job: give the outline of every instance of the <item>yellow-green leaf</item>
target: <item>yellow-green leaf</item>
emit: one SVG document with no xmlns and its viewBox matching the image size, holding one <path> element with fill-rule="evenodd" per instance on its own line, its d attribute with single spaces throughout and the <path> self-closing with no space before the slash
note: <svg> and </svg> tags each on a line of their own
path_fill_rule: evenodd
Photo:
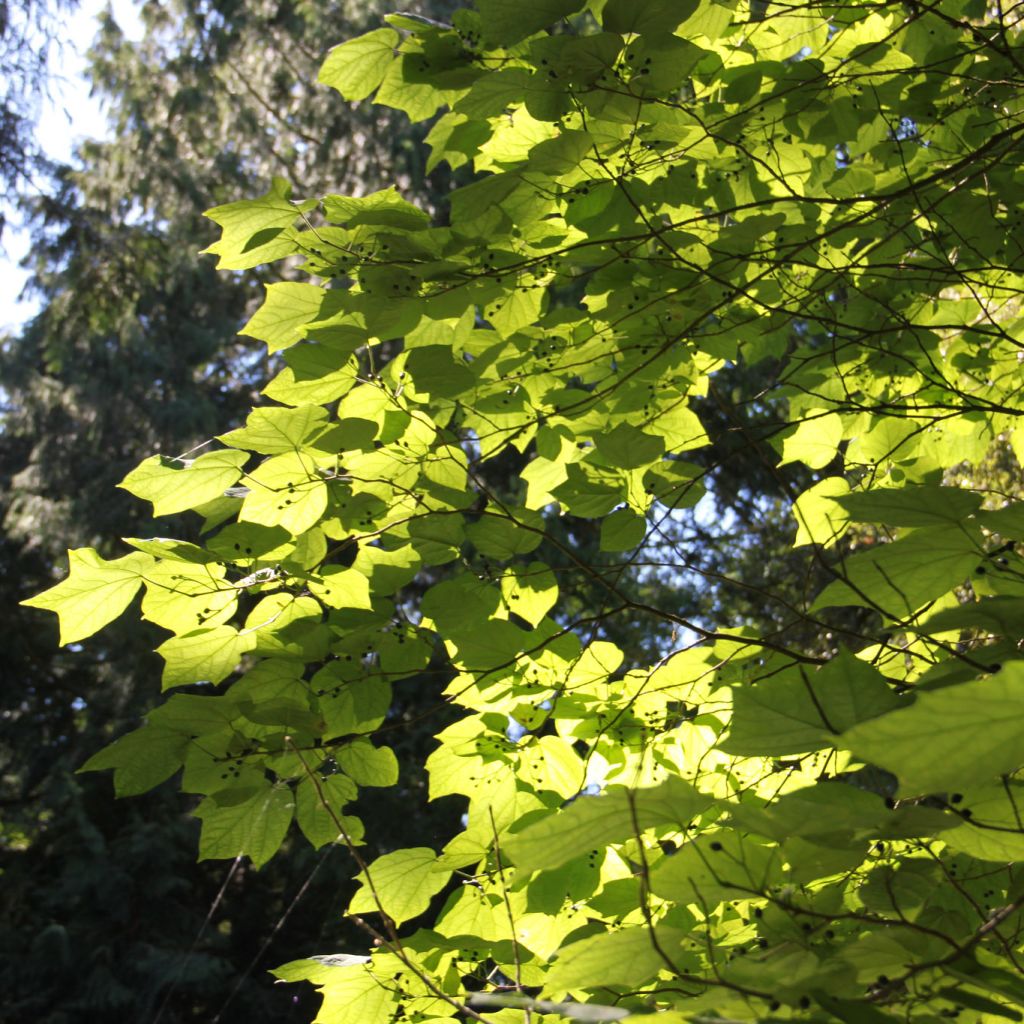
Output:
<svg viewBox="0 0 1024 1024">
<path fill-rule="evenodd" d="M 242 270 L 285 257 L 298 251 L 294 233 L 291 229 L 299 215 L 312 209 L 316 204 L 315 200 L 296 202 L 291 201 L 291 186 L 282 178 L 275 178 L 269 193 L 257 199 L 234 202 L 210 209 L 203 214 L 221 226 L 221 237 L 204 251 L 218 256 L 217 268 L 223 270 Z"/>
<path fill-rule="evenodd" d="M 320 580 L 311 580 L 309 584 L 310 593 L 327 605 L 334 608 L 353 608 L 370 609 L 369 581 L 362 573 L 354 569 L 337 566 L 327 566 L 320 571 Z"/>
<path fill-rule="evenodd" d="M 152 502 L 154 516 L 170 515 L 197 507 L 222 496 L 225 490 L 237 483 L 249 454 L 234 449 L 206 453 L 193 460 L 167 459 L 161 456 L 153 456 L 145 460 L 122 480 L 119 486 L 140 498 Z"/>
<path fill-rule="evenodd" d="M 363 99 L 371 94 L 380 84 L 394 57 L 394 50 L 399 41 L 399 34 L 392 28 L 380 28 L 336 46 L 330 51 L 319 72 L 318 81 L 335 89 L 347 100 L 354 101 Z"/>
<path fill-rule="evenodd" d="M 139 551 L 107 562 L 92 548 L 69 550 L 69 574 L 63 581 L 46 591 L 22 602 L 27 606 L 56 612 L 60 622 L 60 643 L 67 644 L 87 638 L 119 616 L 132 600 L 142 583 L 144 573 L 153 563 L 153 558 Z"/>
<path fill-rule="evenodd" d="M 254 792 L 229 789 L 204 799 L 194 813 L 203 821 L 199 849 L 199 859 L 232 859 L 240 855 L 247 855 L 257 869 L 267 862 L 281 845 L 294 814 L 294 801 L 291 791 L 285 786 L 267 784 Z"/>
<path fill-rule="evenodd" d="M 835 457 L 842 438 L 843 430 L 842 420 L 837 414 L 831 413 L 806 419 L 800 422 L 794 433 L 785 438 L 782 443 L 782 464 L 800 461 L 810 469 L 821 469 L 830 463 Z"/>
<path fill-rule="evenodd" d="M 432 897 L 444 887 L 451 875 L 451 870 L 438 867 L 436 853 L 428 848 L 417 847 L 398 851 L 378 858 L 356 877 L 362 886 L 356 893 L 349 906 L 350 913 L 383 912 L 397 924 L 410 920 L 426 910 Z"/>
<path fill-rule="evenodd" d="M 230 625 L 223 624 L 208 628 L 203 628 L 169 639 L 158 647 L 157 652 L 166 660 L 161 682 L 164 689 L 200 682 L 218 683 L 228 676 L 237 666 L 242 656 L 256 645 L 255 633 L 241 633 Z"/>
<path fill-rule="evenodd" d="M 894 773 L 899 779 L 901 795 L 910 796 L 957 791 L 990 782 L 996 776 L 1014 771 L 1024 764 L 1024 664 L 1015 661 L 993 676 L 918 694 L 912 706 L 854 726 L 843 734 L 839 742 L 857 755 Z"/>
<path fill-rule="evenodd" d="M 280 526 L 296 536 L 317 524 L 326 509 L 328 497 L 327 486 L 312 458 L 304 453 L 292 452 L 270 458 L 245 478 L 250 489 L 239 513 L 239 520 L 258 523 L 264 526 Z"/>
</svg>

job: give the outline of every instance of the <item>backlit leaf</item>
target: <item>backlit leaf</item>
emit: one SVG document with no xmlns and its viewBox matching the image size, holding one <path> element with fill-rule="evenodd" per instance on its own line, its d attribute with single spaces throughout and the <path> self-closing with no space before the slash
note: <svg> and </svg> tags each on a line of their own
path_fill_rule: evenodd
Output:
<svg viewBox="0 0 1024 1024">
<path fill-rule="evenodd" d="M 249 857 L 257 868 L 261 867 L 280 847 L 294 814 L 294 801 L 289 788 L 266 785 L 249 794 L 227 790 L 224 794 L 207 797 L 194 812 L 202 821 L 198 859 L 230 859 L 243 854 Z"/>
<path fill-rule="evenodd" d="M 60 642 L 66 644 L 87 638 L 109 623 L 124 611 L 142 584 L 144 571 L 152 564 L 150 556 L 137 552 L 106 562 L 91 547 L 69 551 L 69 575 L 54 587 L 22 602 L 26 606 L 55 611 L 60 619 Z"/>
<path fill-rule="evenodd" d="M 893 772 L 899 778 L 901 795 L 914 795 L 952 791 L 990 782 L 997 775 L 1011 772 L 1024 765 L 1024 705 L 1019 698 L 1024 684 L 1024 664 L 1012 663 L 994 676 L 919 694 L 912 706 L 856 725 L 842 735 L 841 742 L 847 749 Z"/>
<path fill-rule="evenodd" d="M 399 34 L 391 28 L 380 28 L 335 47 L 330 51 L 319 72 L 319 81 L 338 90 L 345 99 L 352 101 L 364 99 L 378 87 L 393 58 L 393 53 L 399 41 Z"/>
<path fill-rule="evenodd" d="M 147 459 L 125 477 L 119 486 L 139 497 L 152 502 L 154 516 L 171 515 L 203 504 L 220 496 L 240 478 L 241 470 L 248 458 L 247 453 L 225 450 L 205 453 L 192 460 L 168 460 L 156 455 Z"/>
<path fill-rule="evenodd" d="M 222 236 L 204 251 L 218 256 L 218 268 L 224 270 L 243 270 L 290 255 L 297 251 L 294 233 L 289 230 L 301 214 L 310 210 L 316 205 L 315 199 L 296 203 L 291 200 L 291 187 L 285 180 L 275 177 L 270 191 L 260 199 L 239 201 L 210 209 L 204 214 L 221 227 Z"/>
<path fill-rule="evenodd" d="M 438 867 L 436 854 L 429 848 L 410 848 L 381 856 L 356 877 L 363 885 L 350 902 L 349 911 L 355 913 L 382 911 L 398 924 L 417 916 L 428 907 L 432 896 L 446 885 L 452 872 Z"/>
</svg>

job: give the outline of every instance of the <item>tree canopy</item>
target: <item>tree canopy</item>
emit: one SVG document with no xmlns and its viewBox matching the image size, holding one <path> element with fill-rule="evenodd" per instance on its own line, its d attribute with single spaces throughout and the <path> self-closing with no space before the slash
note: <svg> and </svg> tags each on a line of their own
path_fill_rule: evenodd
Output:
<svg viewBox="0 0 1024 1024">
<path fill-rule="evenodd" d="M 315 847 L 340 843 L 358 866 L 360 886 L 342 912 L 366 933 L 365 946 L 290 962 L 276 975 L 322 988 L 321 1022 L 607 1020 L 657 1013 L 661 1021 L 1022 1019 L 1024 685 L 1021 486 L 1021 146 L 1024 75 L 1018 9 L 966 0 L 906 4 L 717 2 L 713 0 L 480 0 L 445 23 L 403 13 L 330 51 L 319 78 L 350 104 L 368 99 L 429 125 L 427 173 L 444 164 L 469 178 L 436 217 L 392 186 L 360 195 L 299 195 L 281 178 L 263 195 L 213 207 L 217 267 L 236 276 L 268 263 L 286 268 L 240 333 L 265 345 L 274 374 L 244 423 L 178 455 L 152 454 L 120 483 L 161 517 L 197 512 L 190 540 L 147 532 L 109 560 L 90 547 L 71 551 L 68 577 L 27 604 L 58 613 L 62 644 L 80 645 L 132 606 L 161 630 L 162 689 L 178 691 L 84 767 L 113 770 L 118 795 L 140 794 L 173 776 L 199 800 L 200 857 L 270 860 L 294 827 Z M 376 787 L 456 805 L 463 824 L 451 837 L 409 833 L 404 845 L 367 858 L 366 812 Z M 408 725 L 392 702 L 428 686 L 443 694 L 426 795 L 407 784 L 394 751 Z M 745 536 L 749 523 L 776 510 L 788 515 L 785 558 Z M 692 616 L 673 594 L 703 589 L 716 597 Z"/>
<path fill-rule="evenodd" d="M 96 750 L 132 727 L 159 697 L 159 628 L 122 621 L 91 642 L 86 653 L 56 647 L 57 625 L 17 602 L 49 585 L 66 564 L 67 547 L 90 546 L 110 558 L 122 537 L 148 529 L 146 508 L 116 482 L 152 451 L 180 452 L 240 422 L 268 372 L 268 361 L 235 335 L 270 280 L 289 274 L 281 264 L 226 276 L 194 253 L 218 231 L 200 212 L 215 203 L 264 190 L 274 174 L 287 173 L 309 189 L 374 190 L 393 180 L 433 210 L 447 185 L 446 167 L 424 178 L 414 127 L 401 112 L 334 103 L 315 77 L 330 42 L 379 24 L 380 8 L 361 2 L 208 4 L 177 1 L 144 7 L 138 40 L 126 39 L 108 12 L 90 49 L 90 84 L 111 114 L 110 138 L 84 143 L 42 196 L 25 197 L 33 223 L 32 286 L 42 312 L 20 330 L 0 338 L 0 605 L 7 628 L 0 673 L 0 983 L 9 1024 L 160 1018 L 161 1024 L 188 1020 L 279 1021 L 284 1013 L 309 1018 L 316 996 L 276 987 L 265 971 L 291 950 L 339 944 L 351 925 L 319 917 L 316 907 L 351 883 L 345 855 L 294 843 L 266 870 L 194 859 L 199 822 L 183 813 L 190 800 L 169 783 L 134 801 L 110 802 L 107 777 L 71 774 Z M 369 815 L 374 840 L 388 849 L 400 794 L 389 790 Z M 426 725 L 398 748 L 408 764 L 422 763 L 431 731 Z M 458 818 L 456 810 L 430 804 L 415 827 Z M 185 536 L 191 528 L 184 514 L 161 522 L 160 533 Z M 443 18 L 449 6 L 433 1 L 420 9 Z M 229 148 L 223 142 L 233 126 L 246 126 Z M 273 126 L 273 146 L 261 132 Z M 315 150 L 303 138 L 323 139 Z"/>
</svg>

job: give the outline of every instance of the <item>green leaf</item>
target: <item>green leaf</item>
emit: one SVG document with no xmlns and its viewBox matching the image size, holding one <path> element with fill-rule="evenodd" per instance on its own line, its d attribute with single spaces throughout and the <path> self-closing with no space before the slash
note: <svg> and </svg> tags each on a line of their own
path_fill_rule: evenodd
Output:
<svg viewBox="0 0 1024 1024">
<path fill-rule="evenodd" d="M 843 577 L 828 585 L 812 604 L 811 610 L 844 605 L 875 607 L 891 618 L 904 618 L 963 582 L 975 570 L 984 554 L 977 529 L 937 527 L 925 527 L 889 544 L 879 544 L 869 550 L 859 552 L 835 569 Z"/>
<path fill-rule="evenodd" d="M 537 626 L 554 605 L 558 596 L 558 586 L 554 574 L 548 566 L 540 562 L 532 562 L 527 567 L 516 566 L 510 567 L 502 577 L 501 586 L 502 595 L 509 610 L 524 619 L 532 625 Z"/>
<path fill-rule="evenodd" d="M 328 954 L 315 956 L 302 960 L 292 961 L 269 971 L 280 981 L 291 982 L 305 980 L 321 983 L 337 978 L 337 968 L 353 967 L 370 963 L 372 957 L 350 954 Z"/>
<path fill-rule="evenodd" d="M 625 487 L 619 474 L 609 471 L 603 471 L 585 464 L 573 463 L 565 467 L 565 481 L 552 489 L 551 493 L 574 515 L 584 518 L 603 518 L 625 498 Z"/>
<path fill-rule="evenodd" d="M 114 787 L 118 797 L 141 794 L 155 787 L 175 773 L 182 765 L 189 738 L 185 734 L 152 726 L 146 726 L 124 735 L 88 759 L 79 772 L 114 769 Z"/>
<path fill-rule="evenodd" d="M 444 92 L 431 84 L 425 84 L 420 80 L 423 76 L 409 73 L 413 67 L 408 60 L 414 54 L 407 54 L 389 66 L 374 99 L 375 103 L 404 111 L 411 121 L 423 121 L 434 115 L 440 106 L 451 103 L 459 93 Z"/>
<path fill-rule="evenodd" d="M 865 1001 L 850 999 L 842 999 L 828 993 L 815 991 L 814 996 L 816 1002 L 824 1009 L 845 1024 L 891 1024 L 893 1018 Z"/>
<path fill-rule="evenodd" d="M 918 694 L 912 706 L 854 726 L 839 739 L 844 748 L 894 773 L 900 780 L 899 794 L 909 796 L 956 791 L 990 782 L 996 776 L 1014 771 L 1024 764 L 1024 703 L 1019 698 L 1024 689 L 1024 664 L 1015 662 L 991 677 Z"/>
<path fill-rule="evenodd" d="M 412 349 L 406 361 L 406 370 L 411 374 L 414 386 L 417 391 L 434 397 L 445 398 L 454 397 L 469 389 L 474 381 L 473 374 L 464 363 L 455 359 L 449 346 L 432 345 Z"/>
<path fill-rule="evenodd" d="M 433 896 L 444 888 L 451 876 L 451 871 L 438 866 L 436 853 L 428 848 L 410 848 L 381 856 L 356 876 L 363 888 L 358 890 L 349 905 L 349 913 L 383 912 L 398 925 L 426 911 Z"/>
<path fill-rule="evenodd" d="M 214 554 L 206 549 L 186 541 L 163 537 L 137 538 L 125 537 L 124 542 L 139 551 L 152 556 L 156 560 L 168 560 L 187 572 L 206 572 L 208 579 L 220 578 L 220 567 L 215 564 L 218 560 Z M 158 571 L 155 564 L 147 572 L 147 578 L 151 578 Z"/>
<path fill-rule="evenodd" d="M 278 282 L 266 286 L 265 300 L 245 325 L 239 333 L 266 342 L 269 352 L 276 352 L 293 345 L 304 337 L 306 325 L 323 318 L 323 307 L 328 293 L 320 286 L 299 282 Z"/>
<path fill-rule="evenodd" d="M 310 593 L 329 607 L 338 608 L 354 608 L 371 609 L 369 582 L 361 572 L 339 566 L 327 566 L 321 569 L 318 580 L 311 580 L 309 584 Z"/>
<path fill-rule="evenodd" d="M 176 633 L 184 633 L 199 627 L 218 625 L 229 620 L 236 610 L 238 591 L 225 577 L 225 568 L 207 560 L 201 564 L 180 561 L 156 550 L 150 551 L 158 559 L 146 572 L 146 591 L 142 603 L 142 613 L 144 618 Z"/>
<path fill-rule="evenodd" d="M 1015 537 L 1024 534 L 1024 502 L 1015 502 L 997 510 L 981 512 L 978 518 L 980 523 L 987 529 L 998 533 L 1004 537 Z"/>
<path fill-rule="evenodd" d="M 466 536 L 483 555 L 502 560 L 507 560 L 517 555 L 529 553 L 536 549 L 543 539 L 543 533 L 539 528 L 541 519 L 536 513 L 522 509 L 511 509 L 507 516 L 494 513 L 484 515 L 478 522 L 470 524 L 466 529 Z"/>
<path fill-rule="evenodd" d="M 728 828 L 704 834 L 688 843 L 672 856 L 662 860 L 651 876 L 651 889 L 657 895 L 684 905 L 693 905 L 706 915 L 726 900 L 752 898 L 769 891 L 781 879 L 781 856 L 778 848 Z"/>
<path fill-rule="evenodd" d="M 326 738 L 372 732 L 382 724 L 391 702 L 391 687 L 385 680 L 378 678 L 346 679 L 344 669 L 338 667 L 338 663 L 331 663 L 315 674 L 310 684 L 314 692 L 320 695 L 319 708 L 324 721 L 324 734 Z M 367 781 L 375 770 L 384 771 L 384 764 L 374 768 L 371 762 L 363 767 L 357 780 L 366 785 L 375 783 Z"/>
<path fill-rule="evenodd" d="M 347 393 L 356 383 L 357 365 L 349 356 L 358 344 L 358 338 L 347 345 L 323 343 L 304 343 L 289 348 L 284 355 L 286 366 L 264 389 L 264 394 L 272 400 L 294 406 L 329 403 Z"/>
<path fill-rule="evenodd" d="M 974 628 L 1008 637 L 1017 637 L 1021 631 L 1022 614 L 1024 614 L 1024 597 L 991 597 L 941 610 L 930 616 L 917 629 L 923 634 Z"/>
<path fill-rule="evenodd" d="M 945 969 L 949 975 L 973 986 L 987 991 L 1010 1001 L 1015 1005 L 1024 1008 L 1024 985 L 1017 974 L 991 966 L 983 966 L 971 957 L 961 956 Z"/>
<path fill-rule="evenodd" d="M 323 1003 L 317 1018 L 318 1024 L 389 1024 L 393 1021 L 396 1002 L 393 990 L 372 973 L 364 959 L 341 955 L 294 962 L 273 972 L 284 981 L 308 980 L 322 986 Z"/>
<path fill-rule="evenodd" d="M 235 670 L 244 654 L 255 647 L 257 637 L 251 632 L 240 632 L 230 625 L 219 625 L 209 628 L 202 628 L 167 640 L 156 649 L 165 661 L 161 688 L 166 689 L 199 682 L 219 683 Z"/>
<path fill-rule="evenodd" d="M 497 70 L 476 80 L 465 95 L 455 105 L 453 109 L 469 118 L 488 118 L 502 113 L 513 103 L 521 101 L 530 76 L 526 68 L 510 67 Z"/>
<path fill-rule="evenodd" d="M 268 558 L 283 557 L 294 549 L 290 534 L 280 527 L 268 527 L 252 523 L 233 523 L 224 527 L 208 543 L 209 552 L 228 560 L 255 558 Z"/>
<path fill-rule="evenodd" d="M 665 450 L 665 441 L 663 437 L 646 433 L 625 423 L 620 423 L 606 433 L 595 434 L 594 443 L 597 451 L 608 464 L 625 469 L 632 469 L 646 466 L 660 459 Z"/>
<path fill-rule="evenodd" d="M 612 32 L 647 34 L 671 33 L 698 9 L 698 0 L 610 0 L 604 6 L 601 17 L 604 28 Z"/>
<path fill-rule="evenodd" d="M 326 628 L 321 625 L 323 610 L 320 604 L 311 597 L 284 590 L 266 594 L 249 612 L 242 635 L 255 637 L 255 651 L 260 654 L 300 657 L 308 661 L 317 660 L 325 656 L 329 638 Z"/>
<path fill-rule="evenodd" d="M 808 752 L 840 744 L 840 734 L 857 724 L 900 708 L 900 700 L 873 667 L 844 650 L 816 672 L 797 667 L 759 681 L 733 688 L 734 707 L 728 737 L 719 746 L 724 752 L 745 756 L 776 756 Z"/>
<path fill-rule="evenodd" d="M 943 833 L 942 839 L 952 849 L 983 861 L 1008 863 L 1024 861 L 1024 826 L 1018 814 L 1024 798 L 1024 787 L 1016 781 L 1001 781 L 970 788 L 956 795 L 960 797 L 954 806 L 955 810 L 966 817 L 962 825 Z"/>
<path fill-rule="evenodd" d="M 659 786 L 648 789 L 628 790 L 622 787 L 610 787 L 603 795 L 579 797 L 556 815 L 549 815 L 503 842 L 503 849 L 518 867 L 527 872 L 557 868 L 590 849 L 602 849 L 610 843 L 621 842 L 650 827 L 663 824 L 685 827 L 692 817 L 708 806 L 710 799 L 679 778 L 671 777 Z"/>
<path fill-rule="evenodd" d="M 811 869 L 814 879 L 830 872 L 824 869 L 827 855 L 823 847 L 852 854 L 854 866 L 863 861 L 863 844 L 868 839 L 931 836 L 955 827 L 957 819 L 952 815 L 938 810 L 911 805 L 895 809 L 886 803 L 881 795 L 858 786 L 861 779 L 853 772 L 840 781 L 823 781 L 786 793 L 762 807 L 749 802 L 736 805 L 730 815 L 730 824 L 744 831 L 752 832 L 784 845 L 792 869 L 793 853 L 800 848 L 795 844 L 807 840 L 812 852 Z"/>
<path fill-rule="evenodd" d="M 420 231 L 429 225 L 428 215 L 402 198 L 393 186 L 361 197 L 349 197 L 338 195 L 324 196 L 323 203 L 326 216 L 333 222 L 348 227 L 366 226 L 391 228 L 406 231 Z"/>
<path fill-rule="evenodd" d="M 149 714 L 149 724 L 188 735 L 222 732 L 235 716 L 231 702 L 207 695 L 185 694 L 176 694 Z"/>
<path fill-rule="evenodd" d="M 393 751 L 387 747 L 375 747 L 367 740 L 356 740 L 339 748 L 336 754 L 336 760 L 342 771 L 360 786 L 384 787 L 394 785 L 399 776 L 398 763 Z"/>
<path fill-rule="evenodd" d="M 341 841 L 342 829 L 353 841 L 361 838 L 361 824 L 357 819 L 341 815 L 341 807 L 357 798 L 357 787 L 346 776 L 336 774 L 314 780 L 308 777 L 300 781 L 295 791 L 296 820 L 303 833 L 313 846 L 318 849 L 328 843 Z"/>
<path fill-rule="evenodd" d="M 218 256 L 217 268 L 223 270 L 244 270 L 291 255 L 298 250 L 292 226 L 300 215 L 316 207 L 316 200 L 291 202 L 291 186 L 281 178 L 274 178 L 270 191 L 260 199 L 239 201 L 210 209 L 203 214 L 222 227 L 221 238 L 204 251 Z"/>
<path fill-rule="evenodd" d="M 540 1014 L 552 1014 L 589 1024 L 601 1024 L 605 1022 L 621 1020 L 632 1015 L 628 1009 L 604 1005 L 597 1003 L 586 1003 L 571 1001 L 559 1002 L 510 993 L 472 993 L 469 1000 L 470 1007 L 484 1009 L 495 1007 L 506 1008 L 519 1014 L 525 1009 Z"/>
<path fill-rule="evenodd" d="M 828 546 L 837 541 L 845 531 L 850 518 L 835 499 L 849 494 L 849 484 L 843 477 L 827 477 L 802 493 L 793 506 L 793 515 L 799 525 L 793 547 L 811 543 Z"/>
<path fill-rule="evenodd" d="M 512 6 L 500 0 L 476 0 L 476 6 L 480 12 L 483 29 L 489 42 L 502 46 L 512 45 L 559 20 L 582 9 L 585 0 L 524 0 Z"/>
<path fill-rule="evenodd" d="M 255 409 L 249 414 L 245 426 L 218 437 L 226 445 L 269 455 L 295 451 L 309 443 L 327 428 L 327 412 L 318 405 L 304 405 L 296 408 L 265 407 Z"/>
<path fill-rule="evenodd" d="M 530 167 L 538 173 L 552 176 L 575 175 L 582 159 L 593 149 L 594 139 L 588 132 L 568 130 L 559 133 L 555 138 L 545 140 L 533 146 L 527 157 Z"/>
<path fill-rule="evenodd" d="M 336 46 L 330 51 L 319 72 L 318 81 L 335 89 L 347 100 L 354 101 L 366 98 L 379 86 L 394 57 L 394 53 L 399 41 L 399 34 L 393 28 L 380 28 Z"/>
<path fill-rule="evenodd" d="M 622 985 L 633 989 L 644 985 L 666 966 L 659 952 L 664 949 L 671 960 L 687 934 L 679 928 L 655 927 L 653 936 L 647 927 L 641 926 L 613 932 L 603 932 L 561 948 L 554 964 L 545 977 L 546 990 L 554 994 L 585 988 L 601 988 L 608 985 Z"/>
<path fill-rule="evenodd" d="M 864 167 L 851 166 L 837 170 L 836 174 L 822 186 L 828 194 L 838 198 L 846 198 L 858 196 L 869 195 L 875 190 L 876 179 L 872 171 Z"/>
<path fill-rule="evenodd" d="M 1021 1013 L 1008 1007 L 1001 1003 L 959 986 L 955 986 L 941 990 L 943 998 L 952 1001 L 957 1005 L 973 1009 L 983 1014 L 995 1016 L 1014 1021 L 1021 1021 L 1024 1017 Z"/>
<path fill-rule="evenodd" d="M 141 586 L 146 569 L 152 564 L 152 557 L 136 552 L 106 562 L 91 548 L 69 550 L 69 574 L 63 581 L 43 593 L 22 601 L 22 605 L 53 611 L 60 617 L 60 644 L 69 644 L 89 637 L 119 616 L 127 607 Z"/>
<path fill-rule="evenodd" d="M 828 465 L 836 456 L 843 434 L 843 426 L 841 418 L 833 413 L 802 420 L 794 432 L 785 438 L 782 443 L 782 465 L 794 462 L 801 462 L 811 469 L 821 469 Z"/>
<path fill-rule="evenodd" d="M 919 485 L 898 489 L 884 488 L 836 497 L 836 502 L 846 510 L 853 521 L 882 523 L 895 527 L 912 527 L 956 524 L 979 509 L 982 501 L 980 495 L 957 488 L 928 485 Z"/>
<path fill-rule="evenodd" d="M 194 813 L 202 820 L 198 859 L 232 859 L 243 854 L 249 857 L 257 869 L 270 859 L 283 842 L 294 813 L 294 801 L 291 791 L 286 786 L 273 786 L 268 783 L 253 792 L 228 790 L 204 799 Z"/>
<path fill-rule="evenodd" d="M 328 500 L 328 487 L 313 458 L 303 453 L 291 452 L 269 458 L 245 478 L 250 488 L 239 513 L 239 520 L 255 522 L 265 526 L 280 526 L 293 535 L 300 535 L 315 525 L 326 511 Z"/>
<path fill-rule="evenodd" d="M 625 551 L 634 549 L 644 541 L 647 531 L 647 521 L 644 517 L 627 508 L 614 511 L 602 520 L 600 536 L 600 550 L 605 551 Z"/>
<path fill-rule="evenodd" d="M 219 497 L 238 481 L 248 456 L 245 452 L 225 450 L 205 453 L 192 460 L 170 459 L 160 456 L 153 456 L 145 460 L 122 480 L 119 486 L 140 498 L 152 502 L 154 516 L 172 515 L 198 506 Z"/>
</svg>

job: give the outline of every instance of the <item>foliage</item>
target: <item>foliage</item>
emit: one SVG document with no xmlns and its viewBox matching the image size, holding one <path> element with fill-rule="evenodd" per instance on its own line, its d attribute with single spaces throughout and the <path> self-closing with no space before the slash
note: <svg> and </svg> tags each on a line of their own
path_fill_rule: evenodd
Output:
<svg viewBox="0 0 1024 1024">
<path fill-rule="evenodd" d="M 178 772 L 202 822 L 200 857 L 269 860 L 294 825 L 315 846 L 342 843 L 361 871 L 347 911 L 374 949 L 291 962 L 276 973 L 322 987 L 320 1021 L 612 1019 L 658 1011 L 662 1020 L 833 1019 L 853 1023 L 1021 1016 L 1024 674 L 1020 653 L 1022 503 L 971 468 L 1021 449 L 1019 171 L 1022 91 L 1020 33 L 1013 15 L 972 0 L 909 5 L 721 3 L 667 0 L 480 0 L 448 25 L 400 14 L 330 53 L 320 77 L 352 101 L 367 97 L 431 124 L 429 164 L 473 169 L 439 224 L 394 189 L 292 201 L 287 185 L 209 211 L 223 233 L 211 250 L 227 271 L 269 260 L 300 264 L 306 278 L 273 283 L 243 331 L 283 361 L 245 423 L 186 456 L 150 458 L 121 484 L 160 512 L 198 511 L 193 540 L 135 537 L 117 559 L 76 551 L 68 578 L 27 604 L 57 612 L 64 638 L 81 642 L 141 596 L 141 616 L 170 634 L 159 646 L 168 700 L 84 767 L 112 770 L 119 794 L 138 794 Z M 649 600 L 635 580 L 686 581 L 694 562 L 672 529 L 739 449 L 757 460 L 793 519 L 786 577 L 744 585 L 785 612 L 733 624 L 682 615 L 664 587 Z M 464 828 L 439 849 L 412 833 L 406 846 L 367 857 L 359 792 L 401 785 L 391 697 L 440 677 L 456 715 L 427 761 L 431 797 L 465 809 Z M 623 616 L 657 639 L 645 660 L 612 639 Z M 690 519 L 721 545 L 733 526 L 703 503 Z M 597 549 L 571 541 L 579 522 L 597 531 Z M 513 464 L 515 484 L 495 485 L 491 466 Z M 566 599 L 586 579 L 590 603 Z"/>
<path fill-rule="evenodd" d="M 0 181 L 5 187 L 5 207 L 13 202 L 15 195 L 40 171 L 46 168 L 47 161 L 33 136 L 33 128 L 38 116 L 39 101 L 48 90 L 54 56 L 60 56 L 59 18 L 77 7 L 77 0 L 0 0 L 0 64 L 4 69 L 4 79 L 0 87 Z M 0 210 L 0 235 L 11 209 Z"/>
<path fill-rule="evenodd" d="M 199 241 L 213 242 L 217 229 L 200 212 L 214 203 L 257 192 L 282 172 L 315 189 L 373 190 L 392 180 L 411 183 L 418 158 L 405 115 L 331 103 L 314 79 L 331 37 L 362 32 L 375 9 L 364 0 L 318 4 L 199 4 L 185 1 L 145 5 L 143 38 L 126 40 L 108 14 L 91 51 L 91 80 L 112 114 L 111 138 L 82 145 L 73 167 L 59 170 L 48 193 L 34 202 L 33 286 L 43 312 L 16 334 L 0 339 L 0 596 L 7 636 L 0 668 L 0 915 L 5 921 L 0 975 L 5 1021 L 153 1019 L 160 1008 L 162 1024 L 183 1020 L 275 1021 L 316 1001 L 278 986 L 262 971 L 292 950 L 311 951 L 356 937 L 354 927 L 322 920 L 315 907 L 354 884 L 345 857 L 293 843 L 262 873 L 215 862 L 193 863 L 199 821 L 182 816 L 190 800 L 169 784 L 134 802 L 111 805 L 107 778 L 72 774 L 85 759 L 139 722 L 159 695 L 158 631 L 121 622 L 88 646 L 57 649 L 57 630 L 17 602 L 51 584 L 66 565 L 66 549 L 87 546 L 110 558 L 118 536 L 147 529 L 143 504 L 115 486 L 139 460 L 155 451 L 176 453 L 241 422 L 256 390 L 271 376 L 270 362 L 234 335 L 269 279 L 281 279 L 282 266 L 224 275 L 193 254 Z M 370 818 L 375 839 L 388 848 L 404 793 L 389 789 Z M 423 763 L 432 727 L 406 733 L 398 750 L 405 763 Z M 414 195 L 432 209 L 448 179 L 444 168 L 427 179 L 417 173 Z M 458 825 L 457 810 L 428 807 L 415 823 L 431 833 Z M 161 532 L 178 536 L 190 529 L 182 515 L 161 523 Z M 294 102 L 285 122 L 270 113 L 286 94 Z M 150 858 L 160 884 L 148 887 L 139 866 Z M 227 148 L 224 140 L 237 124 L 249 134 Z M 421 771 L 404 775 L 409 790 L 426 785 Z M 396 714 L 415 719 L 419 711 L 412 700 Z M 447 5 L 433 2 L 422 9 L 442 17 Z M 274 147 L 260 133 L 272 123 Z M 302 137 L 323 140 L 315 150 Z"/>
</svg>

